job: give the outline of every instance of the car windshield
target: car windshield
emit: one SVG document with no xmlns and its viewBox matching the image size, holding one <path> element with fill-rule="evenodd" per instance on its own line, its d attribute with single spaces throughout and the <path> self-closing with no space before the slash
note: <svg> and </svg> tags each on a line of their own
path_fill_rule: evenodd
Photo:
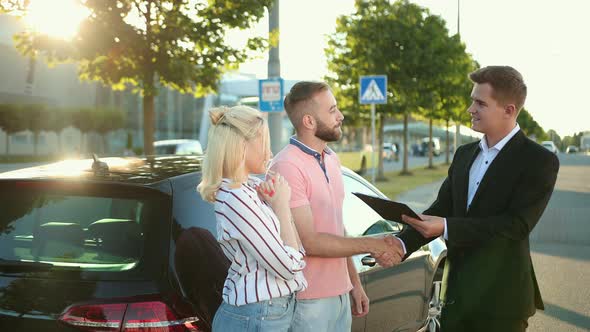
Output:
<svg viewBox="0 0 590 332">
<path fill-rule="evenodd" d="M 159 146 L 155 146 L 155 153 L 158 155 L 162 155 L 175 154 L 177 146 L 175 145 L 157 145 Z"/>
<path fill-rule="evenodd" d="M 0 213 L 0 267 L 6 263 L 30 262 L 47 263 L 56 267 L 100 271 L 119 271 L 131 269 L 138 263 L 143 249 L 144 229 L 145 220 L 150 218 L 146 208 L 149 204 L 149 200 L 103 196 L 93 196 L 27 188 L 14 190 L 2 190 L 0 197 L 1 206 Z"/>
</svg>

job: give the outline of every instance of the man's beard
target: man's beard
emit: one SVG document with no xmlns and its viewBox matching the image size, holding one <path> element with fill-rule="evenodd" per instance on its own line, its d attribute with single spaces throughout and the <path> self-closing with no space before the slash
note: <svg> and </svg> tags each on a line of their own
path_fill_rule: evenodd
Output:
<svg viewBox="0 0 590 332">
<path fill-rule="evenodd" d="M 340 140 L 342 134 L 343 133 L 335 128 L 330 128 L 321 121 L 318 119 L 316 119 L 317 125 L 317 129 L 315 135 L 315 136 L 323 141 L 328 142 L 334 142 Z"/>
</svg>

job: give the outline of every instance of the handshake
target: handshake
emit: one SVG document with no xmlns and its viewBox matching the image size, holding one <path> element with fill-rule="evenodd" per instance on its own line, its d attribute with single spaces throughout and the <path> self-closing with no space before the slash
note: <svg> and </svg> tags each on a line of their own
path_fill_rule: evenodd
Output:
<svg viewBox="0 0 590 332">
<path fill-rule="evenodd" d="M 373 248 L 370 252 L 372 257 L 376 259 L 376 262 L 380 265 L 384 267 L 390 267 L 399 264 L 402 260 L 405 255 L 403 246 L 401 240 L 391 235 L 387 235 L 379 238 L 374 238 L 374 243 Z"/>
</svg>

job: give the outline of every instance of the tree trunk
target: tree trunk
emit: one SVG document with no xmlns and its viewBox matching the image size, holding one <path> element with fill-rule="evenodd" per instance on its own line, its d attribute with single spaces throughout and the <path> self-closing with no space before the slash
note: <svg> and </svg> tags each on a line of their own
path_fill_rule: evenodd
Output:
<svg viewBox="0 0 590 332">
<path fill-rule="evenodd" d="M 428 166 L 429 170 L 434 168 L 433 161 L 433 156 L 434 152 L 433 145 L 433 122 L 432 118 L 430 119 L 429 120 L 429 136 L 428 155 L 429 160 L 428 162 Z"/>
<path fill-rule="evenodd" d="M 378 172 L 376 177 L 376 181 L 388 181 L 384 174 L 383 148 L 384 134 L 384 129 L 385 115 L 381 113 L 379 126 L 378 131 L 377 145 L 378 159 Z"/>
<path fill-rule="evenodd" d="M 123 95 L 123 91 L 115 91 L 113 92 L 114 100 L 114 104 L 116 109 L 121 110 L 123 109 L 122 104 Z"/>
<path fill-rule="evenodd" d="M 178 91 L 175 95 L 175 111 L 177 123 L 176 126 L 177 127 L 176 132 L 176 136 L 181 138 L 185 138 L 184 136 L 183 123 L 182 114 L 183 116 L 182 98 L 182 94 Z"/>
<path fill-rule="evenodd" d="M 106 135 L 108 135 L 104 133 L 101 135 L 102 141 L 102 149 L 103 155 L 107 155 L 108 153 L 108 140 L 107 142 Z"/>
<path fill-rule="evenodd" d="M 154 128 L 155 124 L 154 101 L 154 94 L 146 94 L 143 98 L 144 127 L 143 129 L 144 137 L 144 155 L 154 155 Z"/>
<path fill-rule="evenodd" d="M 82 132 L 81 133 L 81 139 L 79 151 L 79 157 L 81 158 L 84 154 L 86 149 L 85 145 L 86 137 L 86 133 Z"/>
<path fill-rule="evenodd" d="M 458 150 L 456 149 L 461 145 L 461 141 L 460 126 L 462 126 L 458 123 L 454 125 L 456 126 L 455 133 L 455 138 L 454 147 L 454 151 Z"/>
<path fill-rule="evenodd" d="M 445 164 L 448 165 L 450 164 L 450 136 L 449 129 L 450 131 L 449 124 L 449 119 L 446 119 L 446 155 Z"/>
<path fill-rule="evenodd" d="M 404 117 L 403 138 L 403 166 L 402 170 L 400 174 L 403 175 L 411 175 L 411 174 L 408 169 L 408 122 L 409 114 L 406 112 L 404 112 Z"/>
<path fill-rule="evenodd" d="M 6 133 L 6 155 L 9 156 L 10 154 L 10 145 L 11 133 L 10 135 L 7 131 Z"/>
<path fill-rule="evenodd" d="M 58 149 L 58 154 L 62 154 L 63 150 L 62 149 L 62 145 L 61 136 L 62 132 L 61 131 L 57 131 L 56 133 L 57 137 Z"/>
<path fill-rule="evenodd" d="M 34 148 L 34 156 L 38 156 L 38 142 L 39 134 L 38 132 L 34 132 L 33 134 Z"/>
</svg>

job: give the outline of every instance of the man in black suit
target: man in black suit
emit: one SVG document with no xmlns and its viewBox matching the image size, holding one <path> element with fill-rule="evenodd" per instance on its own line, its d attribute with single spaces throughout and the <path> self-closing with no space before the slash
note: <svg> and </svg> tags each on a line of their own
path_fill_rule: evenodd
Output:
<svg viewBox="0 0 590 332">
<path fill-rule="evenodd" d="M 555 155 L 525 136 L 516 122 L 517 116 L 525 101 L 527 89 L 519 72 L 508 66 L 489 66 L 471 73 L 470 78 L 474 83 L 471 97 L 473 102 L 469 109 L 473 129 L 485 135 L 480 141 L 463 145 L 457 149 L 447 177 L 441 187 L 436 200 L 421 216 L 422 221 L 404 215 L 403 220 L 410 224 L 399 236 L 404 241 L 408 255 L 437 236 L 444 236 L 448 250 L 444 270 L 441 294 L 444 303 L 441 319 L 442 330 L 450 332 L 465 331 L 526 331 L 528 317 L 534 315 L 536 308 L 543 309 L 543 304 L 530 257 L 529 235 L 543 213 L 553 191 L 559 167 L 559 161 Z"/>
</svg>

